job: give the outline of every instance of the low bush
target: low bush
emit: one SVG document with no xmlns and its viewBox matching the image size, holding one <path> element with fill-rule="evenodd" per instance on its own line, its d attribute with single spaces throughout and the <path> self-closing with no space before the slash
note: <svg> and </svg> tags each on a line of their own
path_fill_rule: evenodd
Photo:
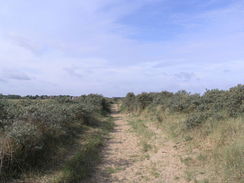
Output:
<svg viewBox="0 0 244 183">
<path fill-rule="evenodd" d="M 187 119 L 184 122 L 186 126 L 187 129 L 190 129 L 195 127 L 198 126 L 209 118 L 210 114 L 205 112 L 206 113 L 200 112 L 199 113 L 195 113 L 191 115 L 189 115 Z"/>
<path fill-rule="evenodd" d="M 0 102 L 0 140 L 1 144 L 0 159 L 0 180 L 4 181 L 8 177 L 12 177 L 16 176 L 23 171 L 44 162 L 48 153 L 54 151 L 57 147 L 52 143 L 61 141 L 65 138 L 72 138 L 77 130 L 73 128 L 82 128 L 82 125 L 92 125 L 96 119 L 97 115 L 106 115 L 109 111 L 109 104 L 104 97 L 97 95 L 88 95 L 86 96 L 82 96 L 74 100 L 66 97 L 58 97 L 53 100 L 29 100 L 31 99 L 23 100 L 23 99 L 13 102 L 5 100 Z M 79 125 L 72 125 L 75 123 Z"/>
<path fill-rule="evenodd" d="M 185 123 L 188 127 L 192 128 L 205 121 L 208 117 L 212 116 L 220 116 L 224 113 L 231 117 L 236 117 L 243 113 L 244 113 L 244 85 L 238 85 L 225 91 L 216 89 L 211 90 L 207 90 L 203 95 L 189 93 L 183 90 L 173 93 L 164 91 L 159 93 L 144 93 L 137 95 L 132 94 L 134 93 L 128 93 L 126 97 L 123 100 L 122 106 L 125 111 L 132 112 L 140 112 L 149 107 L 155 107 L 160 106 L 162 110 L 166 111 L 170 111 L 172 113 L 179 112 L 188 114 L 188 118 Z"/>
</svg>

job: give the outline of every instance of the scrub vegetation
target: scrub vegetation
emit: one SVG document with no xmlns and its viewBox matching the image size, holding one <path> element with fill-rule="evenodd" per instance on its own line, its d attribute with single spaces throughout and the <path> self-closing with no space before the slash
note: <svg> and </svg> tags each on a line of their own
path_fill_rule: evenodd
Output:
<svg viewBox="0 0 244 183">
<path fill-rule="evenodd" d="M 40 99 L 21 98 L 13 99 L 1 99 L 0 106 L 0 182 L 6 182 L 11 179 L 20 179 L 24 176 L 28 177 L 44 173 L 51 168 L 56 168 L 61 163 L 65 165 L 60 166 L 60 175 L 56 177 L 55 182 L 60 182 L 58 177 L 62 177 L 65 182 L 76 182 L 89 176 L 92 169 L 99 158 L 98 152 L 103 143 L 103 138 L 112 128 L 112 121 L 108 115 L 110 111 L 110 101 L 99 95 L 89 95 L 73 98 L 66 96 L 61 96 L 52 98 Z M 73 151 L 71 155 L 70 150 Z"/>
<path fill-rule="evenodd" d="M 187 165 L 186 178 L 190 181 L 201 182 L 197 179 L 201 173 L 206 175 L 205 182 L 242 182 L 244 179 L 244 85 L 238 85 L 226 91 L 216 89 L 208 90 L 202 95 L 189 93 L 185 91 L 179 91 L 175 93 L 165 91 L 158 93 L 144 93 L 137 95 L 130 93 L 123 99 L 123 103 L 121 109 L 139 119 L 145 119 L 135 121 L 138 123 L 145 121 L 152 121 L 160 128 L 168 134 L 174 141 L 185 143 L 185 148 L 191 156 L 182 158 L 182 161 Z M 141 126 L 138 124 L 132 124 L 134 125 Z"/>
<path fill-rule="evenodd" d="M 170 182 L 192 182 L 197 183 L 204 182 L 243 183 L 244 177 L 244 85 L 239 85 L 227 90 L 208 90 L 202 95 L 181 91 L 174 93 L 165 91 L 157 93 L 144 93 L 136 95 L 129 92 L 126 97 L 109 99 L 99 95 L 86 95 L 78 97 L 62 96 L 51 97 L 47 96 L 29 96 L 23 97 L 14 95 L 0 96 L 0 182 L 34 182 L 47 183 L 110 182 L 157 182 L 161 181 Z M 112 107 L 113 115 L 109 114 Z"/>
</svg>

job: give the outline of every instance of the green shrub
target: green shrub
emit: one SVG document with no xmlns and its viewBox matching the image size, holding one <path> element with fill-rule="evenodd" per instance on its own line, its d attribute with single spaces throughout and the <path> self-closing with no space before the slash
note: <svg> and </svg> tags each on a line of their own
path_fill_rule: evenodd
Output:
<svg viewBox="0 0 244 183">
<path fill-rule="evenodd" d="M 244 113 L 244 85 L 239 85 L 226 91 L 217 89 L 207 90 L 202 96 L 198 94 L 191 94 L 183 90 L 173 93 L 165 91 L 158 93 L 143 93 L 135 96 L 133 93 L 128 93 L 124 99 L 122 105 L 124 109 L 130 112 L 139 112 L 147 108 L 150 110 L 149 108 L 153 106 L 160 106 L 161 109 L 165 111 L 169 111 L 172 113 L 177 112 L 184 113 L 188 114 L 188 118 L 185 122 L 187 128 L 193 128 L 197 126 L 207 120 L 210 116 L 216 120 L 219 120 L 225 117 L 236 117 Z"/>
<path fill-rule="evenodd" d="M 0 181 L 5 179 L 8 176 L 12 176 L 16 175 L 20 172 L 24 171 L 26 167 L 38 166 L 38 162 L 42 163 L 48 153 L 56 150 L 57 146 L 51 144 L 56 141 L 57 142 L 64 138 L 68 139 L 74 137 L 76 131 L 84 125 L 93 125 L 97 122 L 96 115 L 104 115 L 110 111 L 110 103 L 103 97 L 99 95 L 89 95 L 85 96 L 82 96 L 75 100 L 65 96 L 56 97 L 56 99 L 43 101 L 30 99 L 24 100 L 23 99 L 13 102 L 0 102 L 0 126 L 2 130 L 0 133 L 0 139 L 8 139 L 8 143 L 4 145 L 1 145 L 0 162 L 2 162 Z"/>
<path fill-rule="evenodd" d="M 7 113 L 5 105 L 7 105 L 3 103 L 5 102 L 0 101 L 0 129 L 4 127 L 4 121 L 7 117 Z"/>
<path fill-rule="evenodd" d="M 244 85 L 239 85 L 237 86 L 232 88 L 228 91 L 227 100 L 226 99 L 225 104 L 226 108 L 228 108 L 228 113 L 229 111 L 230 116 L 237 116 L 242 113 L 244 112 Z"/>
<path fill-rule="evenodd" d="M 134 93 L 130 92 L 130 94 L 129 92 L 123 100 L 122 107 L 122 108 L 126 110 L 127 111 L 131 111 L 131 112 L 135 110 L 135 100 L 136 98 Z"/>
<path fill-rule="evenodd" d="M 200 112 L 198 113 L 190 114 L 186 120 L 184 122 L 187 129 L 193 128 L 197 126 L 198 126 L 209 118 L 210 114 L 205 112 L 206 113 Z"/>
</svg>

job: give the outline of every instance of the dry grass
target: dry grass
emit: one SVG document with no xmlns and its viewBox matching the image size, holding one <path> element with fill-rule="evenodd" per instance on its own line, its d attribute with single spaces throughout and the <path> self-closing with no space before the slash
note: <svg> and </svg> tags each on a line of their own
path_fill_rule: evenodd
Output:
<svg viewBox="0 0 244 183">
<path fill-rule="evenodd" d="M 12 148 L 13 143 L 12 143 L 11 139 L 8 138 L 3 136 L 0 136 L 0 148 L 1 146 L 0 151 L 0 175 L 4 175 L 8 173 L 5 171 L 3 171 L 3 167 L 5 166 L 5 160 L 8 159 L 12 159 L 12 152 L 13 146 Z"/>
<path fill-rule="evenodd" d="M 185 148 L 188 152 L 189 158 L 182 157 L 183 162 L 187 165 L 188 169 L 186 172 L 186 180 L 198 182 L 230 182 L 241 183 L 244 179 L 244 117 L 233 118 L 229 118 L 217 121 L 217 120 L 210 119 L 200 126 L 193 129 L 185 129 L 183 122 L 186 118 L 186 115 L 177 113 L 171 113 L 164 111 L 159 107 L 158 107 L 153 110 L 146 110 L 138 116 L 142 119 L 149 119 L 156 122 L 157 126 L 169 135 L 173 139 L 177 142 L 184 142 Z"/>
<path fill-rule="evenodd" d="M 148 152 L 151 148 L 152 150 L 152 144 L 151 146 L 150 141 L 154 135 L 153 131 L 150 130 L 145 123 L 147 122 L 147 121 L 131 117 L 128 121 L 128 122 L 132 127 L 135 132 L 140 136 L 140 144 L 144 152 Z"/>
</svg>

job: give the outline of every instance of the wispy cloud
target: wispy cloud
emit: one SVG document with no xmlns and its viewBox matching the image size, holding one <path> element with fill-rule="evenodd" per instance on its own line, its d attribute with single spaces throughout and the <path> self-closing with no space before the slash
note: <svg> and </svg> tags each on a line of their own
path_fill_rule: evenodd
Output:
<svg viewBox="0 0 244 183">
<path fill-rule="evenodd" d="M 123 0 L 65 1 L 46 1 L 48 0 L 28 2 L 14 0 L 1 2 L 0 15 L 0 59 L 1 69 L 5 73 L 0 74 L 2 81 L 1 92 L 27 94 L 66 94 L 79 95 L 83 93 L 100 93 L 110 96 L 120 96 L 129 91 L 139 92 L 144 91 L 175 90 L 184 89 L 200 92 L 207 88 L 226 88 L 239 83 L 243 83 L 244 55 L 244 25 L 243 21 L 244 15 L 244 0 L 224 2 L 220 0 L 194 1 L 140 0 L 133 1 Z"/>
<path fill-rule="evenodd" d="M 174 76 L 179 79 L 183 81 L 189 81 L 197 77 L 195 75 L 194 73 L 181 72 L 174 75 Z"/>
<path fill-rule="evenodd" d="M 25 74 L 23 73 L 18 73 L 14 74 L 11 74 L 6 77 L 9 79 L 18 80 L 22 81 L 20 80 L 26 81 L 31 80 L 31 78 Z"/>
<path fill-rule="evenodd" d="M 20 71 L 16 70 L 3 70 L 0 72 L 0 76 L 2 79 L 0 80 L 5 81 L 13 80 L 24 81 L 28 81 L 32 79 L 26 74 Z"/>
<path fill-rule="evenodd" d="M 9 37 L 13 42 L 13 44 L 17 44 L 16 45 L 21 47 L 29 51 L 33 54 L 38 55 L 36 56 L 44 54 L 47 48 L 39 42 L 39 43 L 25 37 L 19 36 L 21 35 L 13 34 L 13 33 L 9 35 Z"/>
</svg>

